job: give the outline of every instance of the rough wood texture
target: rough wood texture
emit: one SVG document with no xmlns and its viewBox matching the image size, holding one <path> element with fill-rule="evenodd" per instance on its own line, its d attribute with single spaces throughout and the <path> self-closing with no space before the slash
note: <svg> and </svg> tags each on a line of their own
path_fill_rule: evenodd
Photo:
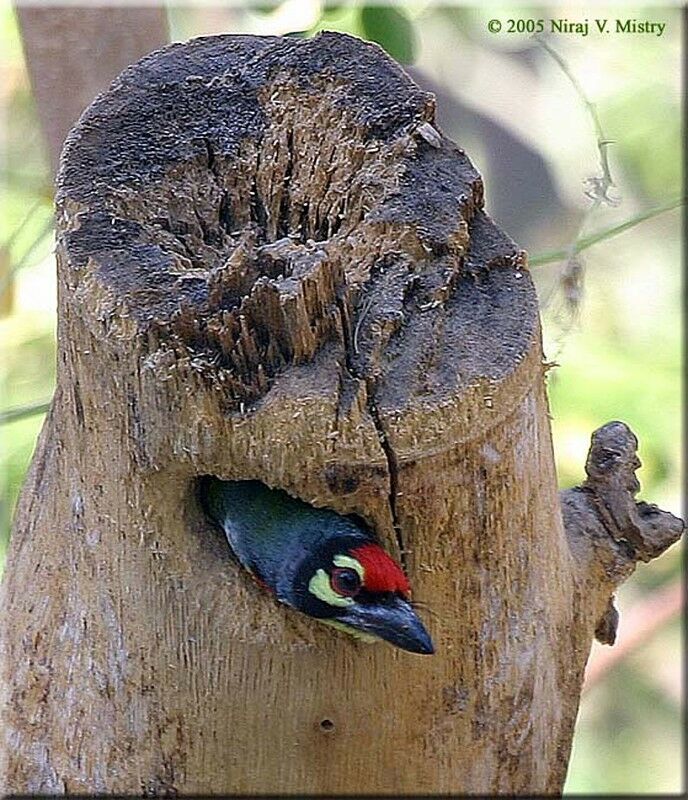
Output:
<svg viewBox="0 0 688 800">
<path fill-rule="evenodd" d="M 569 537 L 562 524 L 553 465 L 536 297 L 523 254 L 484 213 L 482 181 L 465 154 L 433 127 L 434 102 L 376 47 L 342 35 L 326 34 L 311 40 L 217 36 L 167 48 L 127 70 L 81 120 L 67 142 L 58 189 L 59 384 L 20 503 L 3 590 L 4 785 L 14 792 L 274 792 L 278 793 L 557 792 L 564 781 L 583 673 L 593 635 L 610 638 L 609 596 L 638 559 L 653 555 L 680 535 L 681 523 L 633 504 L 632 449 L 622 434 L 619 460 L 591 457 L 588 484 L 565 499 Z M 426 602 L 437 655 L 421 658 L 384 645 L 364 645 L 278 605 L 236 569 L 223 542 L 204 519 L 195 495 L 198 475 L 259 479 L 313 503 L 364 516 L 403 557 L 418 599 Z"/>
</svg>

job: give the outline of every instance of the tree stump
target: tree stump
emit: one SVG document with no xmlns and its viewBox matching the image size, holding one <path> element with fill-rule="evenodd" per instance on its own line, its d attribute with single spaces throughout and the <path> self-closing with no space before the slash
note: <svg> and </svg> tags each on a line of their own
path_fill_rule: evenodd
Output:
<svg viewBox="0 0 688 800">
<path fill-rule="evenodd" d="M 19 505 L 2 594 L 4 788 L 20 793 L 542 793 L 562 790 L 586 660 L 594 633 L 613 639 L 610 595 L 639 559 L 655 555 L 680 535 L 683 524 L 663 512 L 635 505 L 635 449 L 631 433 L 619 422 L 598 432 L 586 485 L 564 496 L 567 530 L 562 521 L 553 462 L 537 304 L 524 253 L 484 213 L 482 180 L 464 153 L 434 126 L 434 101 L 376 46 L 329 32 L 310 40 L 232 36 L 202 38 L 156 52 L 125 71 L 86 112 L 67 140 L 58 181 L 59 382 Z M 314 504 L 363 517 L 403 561 L 435 641 L 437 655 L 422 658 L 385 645 L 364 644 L 277 604 L 234 565 L 225 542 L 203 515 L 196 492 L 200 475 L 258 480 Z"/>
</svg>

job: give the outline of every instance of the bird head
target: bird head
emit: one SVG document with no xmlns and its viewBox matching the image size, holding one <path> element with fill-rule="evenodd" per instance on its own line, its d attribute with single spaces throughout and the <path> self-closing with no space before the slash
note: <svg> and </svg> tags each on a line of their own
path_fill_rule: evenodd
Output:
<svg viewBox="0 0 688 800">
<path fill-rule="evenodd" d="M 201 501 L 209 516 L 223 529 L 233 553 L 244 568 L 248 570 L 262 587 L 270 592 L 280 601 L 312 617 L 366 640 L 381 639 L 410 652 L 430 655 L 434 650 L 430 636 L 415 612 L 409 598 L 410 588 L 408 580 L 400 566 L 382 547 L 372 531 L 358 518 L 340 515 L 329 509 L 317 508 L 256 481 L 223 481 L 208 476 L 201 484 Z"/>
<path fill-rule="evenodd" d="M 292 605 L 299 610 L 362 639 L 369 640 L 382 639 L 402 649 L 419 654 L 432 654 L 434 650 L 430 636 L 411 605 L 409 581 L 401 568 L 376 541 L 361 541 L 360 536 L 350 537 L 339 537 L 324 543 L 303 561 L 295 577 Z"/>
</svg>

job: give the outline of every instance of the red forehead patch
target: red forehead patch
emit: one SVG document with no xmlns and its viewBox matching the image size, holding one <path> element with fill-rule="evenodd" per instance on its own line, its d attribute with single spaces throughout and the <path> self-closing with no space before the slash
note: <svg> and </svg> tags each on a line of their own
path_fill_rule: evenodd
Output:
<svg viewBox="0 0 688 800">
<path fill-rule="evenodd" d="M 410 585 L 400 566 L 377 544 L 367 544 L 351 551 L 351 555 L 359 561 L 364 570 L 364 580 L 363 584 L 366 590 L 374 592 L 400 592 L 407 595 L 410 591 Z"/>
</svg>

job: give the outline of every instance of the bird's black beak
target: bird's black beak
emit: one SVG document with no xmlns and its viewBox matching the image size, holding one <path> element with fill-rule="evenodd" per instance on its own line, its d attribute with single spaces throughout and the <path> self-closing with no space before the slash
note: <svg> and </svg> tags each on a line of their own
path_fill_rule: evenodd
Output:
<svg viewBox="0 0 688 800">
<path fill-rule="evenodd" d="M 341 622 L 365 633 L 374 635 L 402 649 L 419 654 L 434 654 L 434 647 L 430 636 L 408 601 L 397 595 L 391 595 L 388 599 L 372 604 L 357 604 L 349 607 L 339 619 Z"/>
</svg>

